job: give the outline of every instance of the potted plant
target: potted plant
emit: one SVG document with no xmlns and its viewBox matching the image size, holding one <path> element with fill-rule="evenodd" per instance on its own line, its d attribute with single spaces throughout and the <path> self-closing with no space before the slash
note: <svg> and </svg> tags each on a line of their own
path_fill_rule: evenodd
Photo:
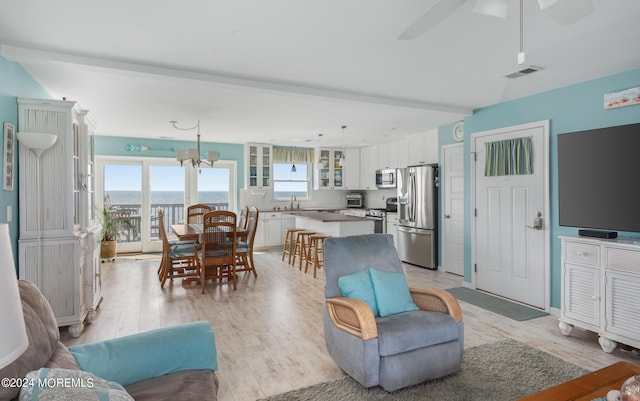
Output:
<svg viewBox="0 0 640 401">
<path fill-rule="evenodd" d="M 120 228 L 124 225 L 130 225 L 129 220 L 118 215 L 116 206 L 111 205 L 103 208 L 98 215 L 101 226 L 101 259 L 114 259 L 117 254 L 117 236 Z"/>
</svg>

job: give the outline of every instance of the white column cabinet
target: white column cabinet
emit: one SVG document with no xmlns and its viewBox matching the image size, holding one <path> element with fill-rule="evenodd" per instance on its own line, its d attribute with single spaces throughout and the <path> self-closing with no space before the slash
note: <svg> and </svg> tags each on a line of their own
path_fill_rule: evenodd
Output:
<svg viewBox="0 0 640 401">
<path fill-rule="evenodd" d="M 575 326 L 600 334 L 599 343 L 604 351 L 610 353 L 616 348 L 618 342 L 640 348 L 640 327 L 637 323 L 637 304 L 635 295 L 640 293 L 640 245 L 624 239 L 602 240 L 585 237 L 561 237 L 562 249 L 562 284 L 560 329 L 564 335 L 570 335 Z"/>
<path fill-rule="evenodd" d="M 20 222 L 19 255 L 19 276 L 35 283 L 51 305 L 59 326 L 68 326 L 71 336 L 79 336 L 83 329 L 85 321 L 90 322 L 102 296 L 100 281 L 99 250 L 100 228 L 95 221 L 95 169 L 93 163 L 93 133 L 95 124 L 88 112 L 79 108 L 75 102 L 64 101 L 18 98 L 18 131 L 50 133 L 58 135 L 55 144 L 38 158 L 21 143 L 19 148 L 20 168 L 19 172 Z"/>
</svg>

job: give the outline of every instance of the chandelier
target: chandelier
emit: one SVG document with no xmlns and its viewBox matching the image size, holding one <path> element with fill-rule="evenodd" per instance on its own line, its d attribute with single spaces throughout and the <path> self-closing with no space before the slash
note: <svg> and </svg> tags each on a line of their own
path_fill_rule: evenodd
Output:
<svg viewBox="0 0 640 401">
<path fill-rule="evenodd" d="M 209 167 L 213 167 L 214 162 L 219 160 L 217 151 L 208 151 L 206 160 L 201 160 L 200 141 L 200 119 L 194 127 L 182 128 L 178 126 L 178 121 L 170 121 L 170 123 L 175 129 L 184 131 L 197 129 L 197 149 L 192 148 L 184 150 L 178 150 L 176 153 L 176 157 L 182 167 L 185 161 L 190 162 L 194 168 L 198 167 L 202 164 Z"/>
</svg>

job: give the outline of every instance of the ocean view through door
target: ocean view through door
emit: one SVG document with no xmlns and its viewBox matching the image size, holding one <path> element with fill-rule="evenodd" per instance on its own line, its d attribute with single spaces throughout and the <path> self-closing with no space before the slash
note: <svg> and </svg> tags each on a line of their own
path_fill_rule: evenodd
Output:
<svg viewBox="0 0 640 401">
<path fill-rule="evenodd" d="M 235 209 L 236 175 L 235 162 L 218 161 L 214 168 L 194 168 L 190 166 L 181 167 L 174 159 L 156 158 L 146 158 L 136 159 L 120 157 L 99 157 L 97 163 L 97 201 L 106 207 L 111 207 L 111 212 L 123 217 L 123 223 L 118 234 L 118 253 L 143 252 L 161 252 L 157 214 L 158 207 L 164 209 L 164 227 L 184 221 L 187 206 L 198 203 L 206 203 L 217 209 Z"/>
</svg>

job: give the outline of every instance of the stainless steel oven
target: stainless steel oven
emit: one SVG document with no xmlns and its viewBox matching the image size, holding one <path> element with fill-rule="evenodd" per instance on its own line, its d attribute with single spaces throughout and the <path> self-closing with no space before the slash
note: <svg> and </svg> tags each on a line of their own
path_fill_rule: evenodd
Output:
<svg viewBox="0 0 640 401">
<path fill-rule="evenodd" d="M 385 209 L 367 209 L 364 217 L 374 220 L 374 233 L 386 233 L 386 213 Z"/>
</svg>

